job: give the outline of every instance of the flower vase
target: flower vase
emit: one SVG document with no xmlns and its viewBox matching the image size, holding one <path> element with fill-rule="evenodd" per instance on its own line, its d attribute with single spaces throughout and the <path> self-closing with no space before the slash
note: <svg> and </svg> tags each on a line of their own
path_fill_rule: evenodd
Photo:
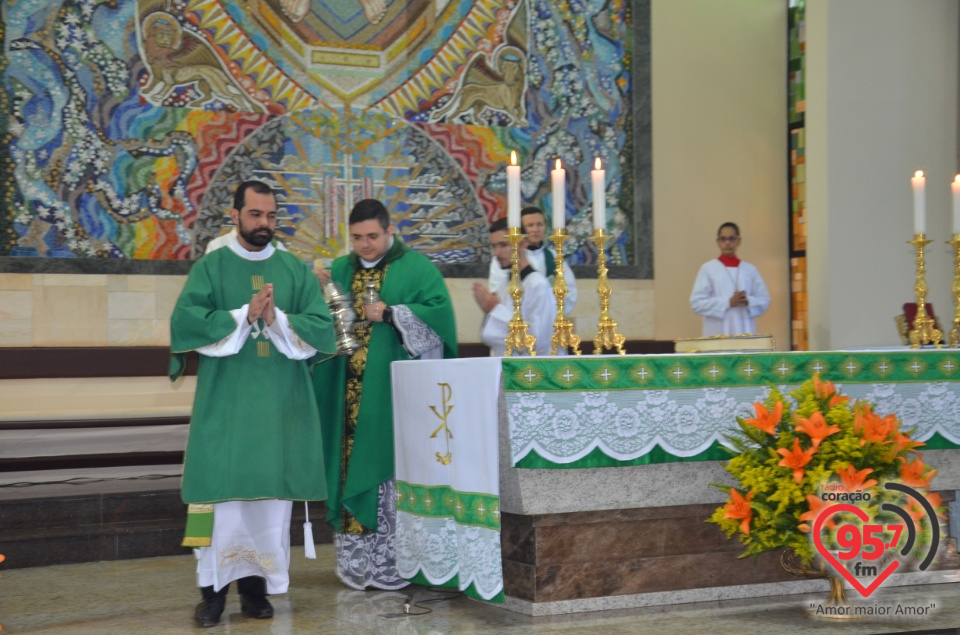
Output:
<svg viewBox="0 0 960 635">
<path fill-rule="evenodd" d="M 843 577 L 838 575 L 828 575 L 827 578 L 830 583 L 830 589 L 827 601 L 817 607 L 808 610 L 812 615 L 819 618 L 836 619 L 849 619 L 861 616 L 855 614 L 854 606 L 849 600 L 846 593 L 846 588 Z"/>
<path fill-rule="evenodd" d="M 819 566 L 813 567 L 803 563 L 800 557 L 790 549 L 781 553 L 781 565 L 789 573 L 799 576 L 827 579 L 830 583 L 829 595 L 826 601 L 812 606 L 807 609 L 807 613 L 812 617 L 830 619 L 852 619 L 866 616 L 856 614 L 854 606 L 848 599 L 843 577 L 837 574 L 831 573 L 826 563 L 819 557 L 815 559 Z"/>
</svg>

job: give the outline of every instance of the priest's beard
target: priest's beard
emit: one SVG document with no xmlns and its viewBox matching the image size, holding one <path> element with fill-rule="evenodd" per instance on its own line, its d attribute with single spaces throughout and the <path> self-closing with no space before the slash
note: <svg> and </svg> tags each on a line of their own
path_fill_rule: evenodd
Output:
<svg viewBox="0 0 960 635">
<path fill-rule="evenodd" d="M 264 247 L 270 243 L 275 233 L 268 228 L 262 227 L 250 232 L 241 224 L 239 228 L 239 232 L 243 239 L 249 244 L 258 247 Z"/>
</svg>

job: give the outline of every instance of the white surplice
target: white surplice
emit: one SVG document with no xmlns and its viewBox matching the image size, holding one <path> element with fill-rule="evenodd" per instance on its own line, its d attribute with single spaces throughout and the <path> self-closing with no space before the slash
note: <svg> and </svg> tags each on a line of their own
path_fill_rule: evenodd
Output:
<svg viewBox="0 0 960 635">
<path fill-rule="evenodd" d="M 701 266 L 690 297 L 690 302 L 692 310 L 703 317 L 702 336 L 752 334 L 756 332 L 754 318 L 766 312 L 770 303 L 770 295 L 756 266 L 741 260 L 738 267 L 728 267 L 718 259 L 714 259 Z M 746 291 L 748 307 L 731 307 L 729 301 L 736 291 Z"/>
<path fill-rule="evenodd" d="M 528 332 L 536 338 L 535 349 L 538 355 L 551 355 L 551 338 L 553 334 L 553 324 L 556 318 L 556 301 L 551 285 L 541 272 L 534 270 L 522 280 L 524 293 L 521 304 L 521 313 L 528 326 Z M 481 341 L 491 348 L 491 356 L 504 356 L 506 349 L 505 340 L 509 331 L 508 326 L 513 316 L 513 300 L 509 293 L 509 274 L 495 291 L 500 303 L 486 315 L 481 327 Z"/>
<path fill-rule="evenodd" d="M 555 261 L 556 254 L 552 246 L 545 245 L 538 249 L 527 249 L 526 256 L 528 263 L 535 270 L 546 276 L 551 287 L 555 271 L 546 271 L 546 261 L 543 249 L 550 249 Z M 567 294 L 564 299 L 564 315 L 569 317 L 575 306 L 578 295 L 576 279 L 571 268 L 565 260 L 563 266 L 564 278 L 567 288 Z M 488 288 L 495 293 L 505 281 L 509 285 L 509 269 L 503 269 L 495 258 L 491 260 L 488 281 Z"/>
</svg>

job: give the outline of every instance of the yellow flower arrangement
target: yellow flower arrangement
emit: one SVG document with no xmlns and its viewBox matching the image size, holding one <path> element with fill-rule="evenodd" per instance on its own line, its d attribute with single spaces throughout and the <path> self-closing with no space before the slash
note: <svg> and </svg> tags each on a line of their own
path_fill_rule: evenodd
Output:
<svg viewBox="0 0 960 635">
<path fill-rule="evenodd" d="M 904 494 L 881 487 L 886 481 L 895 481 L 919 490 L 939 513 L 943 506 L 938 494 L 925 493 L 936 471 L 925 465 L 917 448 L 925 444 L 911 440 L 909 431 L 900 431 L 900 422 L 893 414 L 882 417 L 873 412 L 873 404 L 862 400 L 852 404 L 849 398 L 838 394 L 833 384 L 815 376 L 790 393 L 795 407 L 774 387 L 765 403 L 755 403 L 756 417 L 736 418 L 741 431 L 727 437 L 733 456 L 724 467 L 737 481 L 739 488 L 717 483 L 712 484 L 730 494 L 728 502 L 718 508 L 707 521 L 718 525 L 731 539 L 736 533 L 746 548 L 741 557 L 770 551 L 791 550 L 809 568 L 816 554 L 809 533 L 822 510 L 836 503 L 825 499 L 824 492 L 859 493 L 856 505 L 870 516 L 870 522 L 886 526 L 904 523 L 898 515 L 882 509 L 883 503 L 896 503 L 905 508 L 918 530 L 914 554 L 931 542 L 931 525 L 922 508 Z M 830 533 L 823 536 L 824 545 L 837 549 L 833 530 L 846 523 L 860 526 L 864 523 L 852 513 L 840 513 L 825 521 Z M 883 532 L 885 544 L 898 537 L 897 550 L 906 539 L 906 532 Z"/>
</svg>

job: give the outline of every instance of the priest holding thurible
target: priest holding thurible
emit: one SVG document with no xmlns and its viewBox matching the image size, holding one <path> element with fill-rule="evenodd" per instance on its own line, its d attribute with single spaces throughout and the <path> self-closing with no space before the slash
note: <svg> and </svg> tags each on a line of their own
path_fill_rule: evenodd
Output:
<svg viewBox="0 0 960 635">
<path fill-rule="evenodd" d="M 342 290 L 351 292 L 357 314 L 364 319 L 352 332 L 360 347 L 353 353 L 319 363 L 314 370 L 314 387 L 324 418 L 324 452 L 330 491 L 327 520 L 333 526 L 337 576 L 348 588 L 394 590 L 410 584 L 398 574 L 396 564 L 396 517 L 393 419 L 390 365 L 393 361 L 457 357 L 456 329 L 452 303 L 440 270 L 424 255 L 409 248 L 391 224 L 388 211 L 380 201 L 368 198 L 355 204 L 348 219 L 352 252 L 335 260 L 329 269 L 316 272 L 322 284 L 334 281 Z"/>
</svg>

